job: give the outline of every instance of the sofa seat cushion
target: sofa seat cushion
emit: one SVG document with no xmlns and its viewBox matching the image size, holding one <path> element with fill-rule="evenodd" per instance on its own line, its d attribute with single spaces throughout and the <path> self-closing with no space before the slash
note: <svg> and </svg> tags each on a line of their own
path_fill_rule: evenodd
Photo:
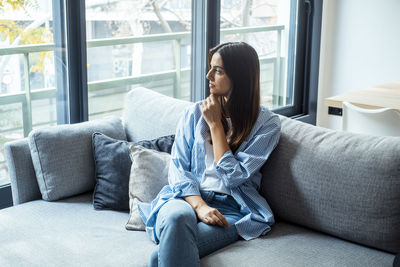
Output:
<svg viewBox="0 0 400 267">
<path fill-rule="evenodd" d="M 143 231 L 128 231 L 124 229 L 130 213 L 107 210 L 95 211 L 91 202 L 92 194 L 85 194 L 59 201 L 51 202 L 40 200 L 33 201 L 9 208 L 0 211 L 0 266 L 146 266 L 151 253 L 155 246 Z M 207 267 L 218 266 L 383 266 L 391 266 L 395 255 L 365 247 L 300 227 L 285 223 L 276 223 L 267 235 L 250 241 L 239 241 L 231 245 L 205 257 L 201 261 L 201 266 Z"/>
<path fill-rule="evenodd" d="M 366 267 L 370 266 L 391 267 L 395 256 L 391 254 L 366 247 L 301 227 L 291 224 L 280 222 L 273 226 L 271 231 L 266 236 L 248 241 L 239 241 L 203 258 L 201 262 L 203 266 L 277 266 L 281 267 L 310 266 L 358 266 Z"/>
<path fill-rule="evenodd" d="M 97 211 L 92 208 L 92 194 L 85 194 L 59 201 L 51 202 L 40 200 L 30 202 L 9 208 L 0 211 L 0 266 L 145 266 L 155 245 L 149 240 L 145 232 L 141 231 L 126 231 L 125 225 L 129 217 L 129 213 L 106 210 Z"/>
<path fill-rule="evenodd" d="M 91 202 L 92 194 L 85 194 L 54 202 L 39 200 L 0 210 L 0 266 L 146 266 L 151 253 L 155 246 L 143 231 L 125 231 L 125 225 L 130 213 L 107 210 L 95 211 Z M 377 266 L 391 266 L 394 255 L 358 245 L 300 227 L 284 223 L 277 223 L 266 236 L 249 241 L 239 241 L 229 246 L 203 258 L 201 262 L 201 267 L 224 266 Z"/>
</svg>

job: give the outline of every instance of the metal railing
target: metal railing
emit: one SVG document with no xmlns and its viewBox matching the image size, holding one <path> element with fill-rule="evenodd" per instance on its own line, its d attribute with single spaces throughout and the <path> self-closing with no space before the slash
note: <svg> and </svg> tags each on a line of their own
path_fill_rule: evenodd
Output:
<svg viewBox="0 0 400 267">
<path fill-rule="evenodd" d="M 93 92 L 110 88 L 127 86 L 144 83 L 157 80 L 174 79 L 173 96 L 177 98 L 181 98 L 181 82 L 182 74 L 189 74 L 190 68 L 181 68 L 181 43 L 183 39 L 190 38 L 191 34 L 190 32 L 173 33 L 158 34 L 143 36 L 119 38 L 113 38 L 90 40 L 87 41 L 87 47 L 90 48 L 119 45 L 163 41 L 174 41 L 174 47 L 175 69 L 166 71 L 147 74 L 102 80 L 88 82 L 88 91 Z M 32 53 L 54 51 L 54 44 L 38 44 L 36 45 L 25 45 L 13 47 L 0 48 L 0 56 L 14 55 L 21 54 L 24 56 L 24 70 L 23 75 L 24 83 L 24 91 L 16 93 L 12 93 L 0 95 L 0 106 L 12 104 L 21 104 L 22 108 L 22 124 L 24 136 L 27 136 L 32 129 L 32 100 L 51 99 L 56 97 L 56 87 L 31 90 L 31 84 L 29 72 L 29 55 Z M 270 63 L 274 64 L 273 89 L 273 100 L 274 104 L 279 104 L 276 96 L 281 95 L 281 45 L 282 33 L 284 29 L 283 25 L 275 26 L 262 26 L 221 29 L 221 35 L 238 34 L 277 31 L 277 37 L 276 56 L 272 57 L 260 58 L 260 64 Z M 0 129 L 0 134 L 19 129 L 21 127 L 13 127 Z M 6 162 L 0 159 L 0 166 Z"/>
</svg>

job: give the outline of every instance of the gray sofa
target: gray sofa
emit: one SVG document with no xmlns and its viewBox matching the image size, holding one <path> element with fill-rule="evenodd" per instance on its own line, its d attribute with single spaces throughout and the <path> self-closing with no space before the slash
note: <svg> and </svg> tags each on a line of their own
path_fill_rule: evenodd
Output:
<svg viewBox="0 0 400 267">
<path fill-rule="evenodd" d="M 275 214 L 276 222 L 269 234 L 250 241 L 241 240 L 201 259 L 201 266 L 392 266 L 395 255 L 400 249 L 400 137 L 377 137 L 340 132 L 324 129 L 282 117 L 282 134 L 278 145 L 263 168 L 263 178 L 260 191 L 266 198 Z M 0 266 L 145 266 L 154 246 L 144 231 L 127 231 L 125 227 L 130 213 L 108 210 L 93 210 L 92 197 L 94 184 L 93 161 L 90 149 L 91 132 L 102 131 L 114 137 L 136 141 L 154 138 L 174 133 L 177 122 L 184 108 L 192 103 L 167 97 L 143 88 L 136 88 L 127 94 L 121 127 L 97 122 L 76 124 L 71 126 L 57 126 L 40 135 L 43 148 L 53 148 L 49 153 L 56 151 L 57 159 L 53 157 L 45 163 L 29 145 L 28 138 L 5 144 L 11 180 L 14 206 L 0 211 Z M 37 183 L 46 172 L 38 173 L 32 163 L 38 160 L 40 164 L 52 166 L 62 177 L 58 182 L 43 188 Z M 62 133 L 70 131 L 79 136 L 78 142 L 63 137 Z M 54 195 L 63 196 L 59 201 L 42 200 L 46 197 L 51 200 Z M 51 160 L 65 161 L 60 165 L 51 164 Z M 87 182 L 72 190 L 82 179 Z M 69 164 L 73 164 L 73 168 L 62 169 Z M 78 157 L 70 154 L 77 153 Z"/>
</svg>

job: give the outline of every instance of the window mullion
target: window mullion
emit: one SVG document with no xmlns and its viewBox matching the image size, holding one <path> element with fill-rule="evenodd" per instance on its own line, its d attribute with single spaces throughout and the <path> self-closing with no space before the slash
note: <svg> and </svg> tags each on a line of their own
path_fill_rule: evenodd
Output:
<svg viewBox="0 0 400 267">
<path fill-rule="evenodd" d="M 55 65 L 57 76 L 57 119 L 59 124 L 68 123 L 74 123 L 88 120 L 88 95 L 87 80 L 86 57 L 85 3 L 85 0 L 77 1 L 68 1 L 70 0 L 61 1 L 53 0 L 53 10 L 54 28 L 55 58 Z"/>
<path fill-rule="evenodd" d="M 208 51 L 212 48 L 219 44 L 220 40 L 220 19 L 221 5 L 220 0 L 207 0 L 207 6 L 206 11 L 207 9 L 206 19 L 207 17 L 206 26 L 206 54 L 204 59 L 205 61 L 205 67 L 204 80 L 206 74 L 208 71 L 208 64 L 207 60 L 208 56 Z M 209 96 L 209 87 L 207 82 L 205 82 L 205 96 Z"/>
<path fill-rule="evenodd" d="M 67 68 L 66 49 L 65 16 L 65 2 L 61 0 L 52 0 L 53 12 L 53 19 L 54 57 L 56 84 L 56 96 L 57 124 L 65 124 L 69 123 L 69 112 L 67 82 Z"/>
</svg>

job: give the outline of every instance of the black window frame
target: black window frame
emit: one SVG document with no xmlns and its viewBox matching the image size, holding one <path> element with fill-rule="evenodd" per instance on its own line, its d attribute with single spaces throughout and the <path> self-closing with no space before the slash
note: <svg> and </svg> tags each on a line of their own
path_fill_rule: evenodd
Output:
<svg viewBox="0 0 400 267">
<path fill-rule="evenodd" d="M 289 74 L 294 76 L 293 104 L 287 106 L 274 109 L 273 111 L 279 114 L 308 123 L 315 125 L 316 119 L 318 92 L 318 82 L 319 68 L 320 46 L 323 0 L 297 0 L 297 22 L 296 55 L 292 62 L 289 57 L 288 68 L 292 70 Z M 289 38 L 293 37 L 294 33 L 291 26 L 291 30 Z M 295 15 L 291 13 L 291 18 Z M 287 88 L 288 91 L 293 88 Z M 293 45 L 292 41 L 289 45 Z M 292 3 L 296 1 L 292 0 Z"/>
<path fill-rule="evenodd" d="M 53 0 L 54 42 L 54 50 L 55 70 L 58 77 L 56 87 L 57 111 L 57 124 L 63 124 L 83 122 L 88 120 L 88 98 L 86 44 L 86 29 L 85 6 L 85 0 L 75 1 L 65 0 Z"/>
<path fill-rule="evenodd" d="M 76 1 L 68 0 L 53 0 L 53 12 L 55 47 L 55 65 L 57 76 L 57 118 L 58 124 L 75 123 L 88 121 L 88 98 L 86 56 L 86 39 L 85 0 Z M 296 16 L 297 35 L 296 46 L 296 58 L 288 61 L 289 70 L 294 70 L 294 89 L 293 99 L 293 104 L 272 110 L 276 113 L 315 125 L 316 121 L 319 62 L 323 0 L 292 0 L 292 4 L 297 2 L 297 13 L 292 11 L 291 16 Z M 217 0 L 192 0 L 192 51 L 191 74 L 191 101 L 199 101 L 209 95 L 209 89 L 206 83 L 207 59 L 208 50 L 219 43 L 221 1 Z M 0 186 L 0 209 L 11 206 L 12 202 L 11 185 L 7 184 Z M 293 31 L 289 33 L 289 38 L 294 38 L 295 35 Z"/>
<path fill-rule="evenodd" d="M 10 184 L 6 184 L 1 186 L 0 187 L 0 209 L 6 208 L 11 206 L 13 205 L 12 198 L 11 186 Z"/>
</svg>

